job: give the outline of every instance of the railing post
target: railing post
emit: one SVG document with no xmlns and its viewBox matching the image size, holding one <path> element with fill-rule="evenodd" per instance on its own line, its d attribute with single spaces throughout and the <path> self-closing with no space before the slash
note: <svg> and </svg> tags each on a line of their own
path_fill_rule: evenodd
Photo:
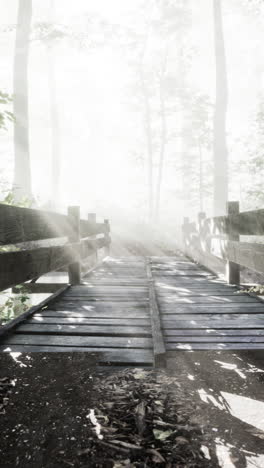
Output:
<svg viewBox="0 0 264 468">
<path fill-rule="evenodd" d="M 96 213 L 88 213 L 88 220 L 90 223 L 95 225 L 96 223 Z M 98 260 L 98 253 L 97 248 L 94 253 L 95 257 L 94 257 L 95 259 L 96 264 Z M 92 239 L 95 239 L 96 237 L 96 235 L 91 236 Z"/>
<path fill-rule="evenodd" d="M 227 213 L 228 217 L 227 226 L 227 242 L 230 241 L 239 241 L 239 234 L 234 228 L 230 219 L 231 216 L 239 214 L 239 203 L 238 201 L 234 201 L 232 202 L 228 202 L 227 205 Z M 239 285 L 240 283 L 240 265 L 230 261 L 227 258 L 227 280 L 229 284 L 234 284 Z"/>
<path fill-rule="evenodd" d="M 76 244 L 80 243 L 80 206 L 69 206 L 68 209 L 68 217 L 71 228 L 71 233 L 68 238 L 69 243 L 76 243 Z M 69 279 L 69 283 L 73 285 L 81 284 L 81 264 L 80 253 L 76 253 L 77 257 L 76 261 L 69 265 L 68 268 Z"/>
<path fill-rule="evenodd" d="M 188 248 L 187 250 L 188 244 L 187 239 L 188 235 L 189 217 L 184 217 L 183 219 L 182 232 L 183 242 L 184 252 L 187 256 L 188 252 Z"/>
<path fill-rule="evenodd" d="M 203 223 L 206 218 L 206 213 L 204 212 L 199 212 L 198 215 L 198 221 L 199 233 L 203 232 L 202 231 L 203 225 Z"/>
<path fill-rule="evenodd" d="M 105 239 L 108 243 L 106 247 L 105 248 L 105 252 L 106 256 L 109 256 L 110 254 L 110 245 L 111 239 L 109 234 L 110 232 L 110 224 L 108 219 L 105 219 L 104 222 L 105 228 L 106 226 L 105 233 Z"/>
</svg>

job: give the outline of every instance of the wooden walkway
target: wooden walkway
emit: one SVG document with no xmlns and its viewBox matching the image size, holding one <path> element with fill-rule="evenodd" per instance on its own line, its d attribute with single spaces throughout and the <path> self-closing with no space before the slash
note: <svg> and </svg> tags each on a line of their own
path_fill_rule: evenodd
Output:
<svg viewBox="0 0 264 468">
<path fill-rule="evenodd" d="M 224 282 L 183 257 L 152 257 L 147 261 L 142 257 L 127 257 L 125 258 L 110 258 L 85 278 L 82 286 L 71 286 L 46 307 L 37 311 L 29 318 L 12 330 L 8 336 L 3 337 L 0 346 L 0 351 L 30 352 L 34 351 L 43 352 L 85 351 L 98 354 L 100 362 L 130 365 L 152 365 L 157 337 L 156 332 L 160 319 L 165 347 L 169 355 L 178 350 L 197 350 L 264 349 L 264 304 L 256 298 L 240 292 L 236 287 L 229 286 Z M 155 316 L 153 308 L 158 311 L 159 317 Z"/>
</svg>

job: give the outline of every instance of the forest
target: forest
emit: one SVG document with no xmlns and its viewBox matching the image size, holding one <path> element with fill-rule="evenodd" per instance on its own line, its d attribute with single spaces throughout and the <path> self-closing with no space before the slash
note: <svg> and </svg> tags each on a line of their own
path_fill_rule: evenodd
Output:
<svg viewBox="0 0 264 468">
<path fill-rule="evenodd" d="M 183 216 L 195 216 L 198 211 L 205 211 L 209 215 L 224 215 L 227 200 L 239 200 L 243 209 L 262 208 L 263 138 L 263 64 L 262 37 L 263 1 L 233 0 L 220 2 L 172 1 L 99 2 L 79 1 L 77 9 L 71 2 L 50 2 L 8 1 L 1 0 L 1 44 L 2 56 L 1 79 L 1 200 L 6 203 L 17 203 L 63 211 L 68 204 L 78 204 L 87 210 L 96 211 L 118 220 L 126 213 L 131 220 L 141 223 L 181 224 Z"/>
<path fill-rule="evenodd" d="M 264 188 L 264 0 L 0 0 L 0 439 L 0 466 L 11 468 L 264 468 L 264 367 Z"/>
</svg>

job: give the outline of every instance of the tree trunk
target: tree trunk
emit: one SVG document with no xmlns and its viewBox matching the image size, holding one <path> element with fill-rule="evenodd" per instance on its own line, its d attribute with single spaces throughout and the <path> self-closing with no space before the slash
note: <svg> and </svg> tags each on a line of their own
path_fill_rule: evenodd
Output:
<svg viewBox="0 0 264 468">
<path fill-rule="evenodd" d="M 28 65 L 30 37 L 30 29 L 32 14 L 32 0 L 19 0 L 17 24 L 14 63 L 14 87 L 13 110 L 15 119 L 14 128 L 14 151 L 15 155 L 13 191 L 15 199 L 18 201 L 24 198 L 32 199 L 31 170 L 30 163 L 29 140 L 29 127 L 28 104 Z"/>
<path fill-rule="evenodd" d="M 155 215 L 155 220 L 158 221 L 160 212 L 160 207 L 161 189 L 163 173 L 164 161 L 166 144 L 167 134 L 167 125 L 165 111 L 165 100 L 164 95 L 163 76 L 160 81 L 160 102 L 161 124 L 160 147 L 159 163 L 158 170 L 158 174 L 156 194 Z"/>
<path fill-rule="evenodd" d="M 146 137 L 147 147 L 147 152 L 148 182 L 148 221 L 151 223 L 153 220 L 153 147 L 152 142 L 151 119 L 151 112 L 148 93 L 145 82 L 142 69 L 141 67 L 140 74 L 142 92 L 144 103 L 144 124 Z"/>
<path fill-rule="evenodd" d="M 200 207 L 199 211 L 202 212 L 204 211 L 204 191 L 203 172 L 203 165 L 202 150 L 200 142 L 198 140 L 199 158 L 199 195 Z"/>
<path fill-rule="evenodd" d="M 54 63 L 52 55 L 52 47 L 48 45 L 47 49 L 48 59 L 48 78 L 49 84 L 50 106 L 51 137 L 51 155 L 52 159 L 51 164 L 52 164 L 51 187 L 51 200 L 52 208 L 54 209 L 58 208 L 59 204 L 59 198 L 60 171 L 60 142 L 59 119 L 57 103 L 56 80 Z"/>
<path fill-rule="evenodd" d="M 60 139 L 59 116 L 57 98 L 56 78 L 55 65 L 53 57 L 53 52 L 52 39 L 47 44 L 48 72 L 49 97 L 50 105 L 51 142 L 51 170 L 52 168 L 51 177 L 51 205 L 54 210 L 58 209 L 60 204 L 60 181 L 61 171 L 60 148 Z M 49 11 L 49 21 L 52 25 L 54 21 L 54 0 L 50 0 Z"/>
<path fill-rule="evenodd" d="M 225 48 L 223 32 L 221 0 L 214 0 L 213 6 L 214 16 L 215 51 L 216 75 L 216 94 L 214 120 L 214 215 L 223 215 L 226 211 L 226 205 L 228 198 L 228 155 L 226 139 L 226 118 L 228 99 L 226 63 Z"/>
</svg>

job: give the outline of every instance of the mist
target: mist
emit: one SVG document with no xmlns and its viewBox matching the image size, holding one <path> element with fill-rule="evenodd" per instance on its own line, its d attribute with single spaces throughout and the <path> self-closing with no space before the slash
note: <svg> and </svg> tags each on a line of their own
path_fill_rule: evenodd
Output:
<svg viewBox="0 0 264 468">
<path fill-rule="evenodd" d="M 231 199 L 239 200 L 244 208 L 250 209 L 262 206 L 262 194 L 257 192 L 258 162 L 251 154 L 262 143 L 260 130 L 252 136 L 252 128 L 261 125 L 259 118 L 262 102 L 263 51 L 261 47 L 263 36 L 260 18 L 263 5 L 244 1 L 223 1 L 221 11 L 214 11 L 212 1 L 157 2 L 145 1 L 125 2 L 116 0 L 108 2 L 79 1 L 73 5 L 70 1 L 33 2 L 27 41 L 18 48 L 28 48 L 27 75 L 22 86 L 20 63 L 14 66 L 19 2 L 2 0 L 0 4 L 1 30 L 1 91 L 9 94 L 14 103 L 14 114 L 19 93 L 27 92 L 17 118 L 28 137 L 27 149 L 21 147 L 14 122 L 7 122 L 7 130 L 1 129 L 1 196 L 3 200 L 8 191 L 17 191 L 18 199 L 28 198 L 36 206 L 64 211 L 68 205 L 80 205 L 84 212 L 93 211 L 105 217 L 168 226 L 180 224 L 184 215 L 194 217 L 199 210 L 209 214 L 224 214 L 226 200 Z M 224 86 L 226 94 L 225 105 L 223 99 Z M 7 106 L 12 113 L 13 102 Z"/>
<path fill-rule="evenodd" d="M 0 0 L 0 435 L 1 466 L 33 468 L 88 467 L 116 468 L 135 467 L 264 468 L 263 430 L 264 270 L 264 153 L 264 0 Z"/>
</svg>

